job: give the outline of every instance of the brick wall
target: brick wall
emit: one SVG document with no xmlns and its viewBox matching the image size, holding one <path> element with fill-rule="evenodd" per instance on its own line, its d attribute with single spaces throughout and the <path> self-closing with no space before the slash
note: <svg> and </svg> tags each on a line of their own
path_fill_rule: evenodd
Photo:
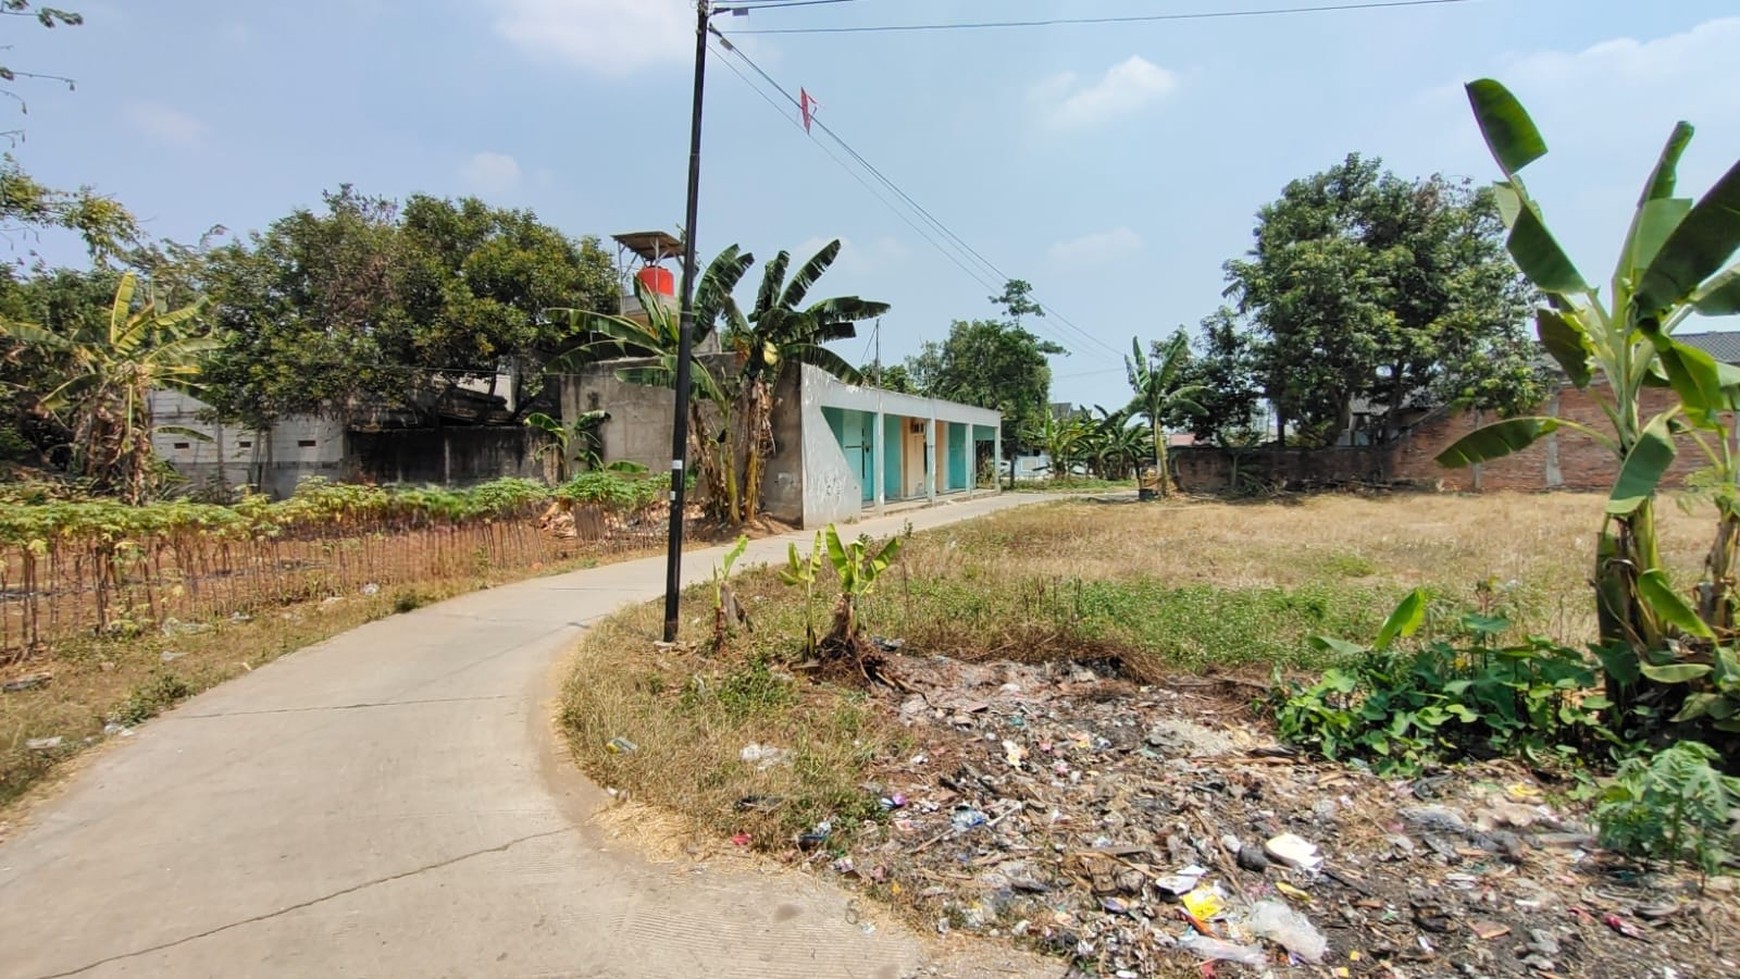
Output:
<svg viewBox="0 0 1740 979">
<path fill-rule="evenodd" d="M 1498 419 L 1492 412 L 1456 411 L 1434 413 L 1393 445 L 1371 448 L 1336 448 L 1316 450 L 1250 450 L 1237 454 L 1210 448 L 1175 449 L 1179 486 L 1190 492 L 1220 493 L 1234 489 L 1236 469 L 1252 473 L 1266 482 L 1305 487 L 1360 482 L 1395 483 L 1456 492 L 1490 491 L 1607 490 L 1617 474 L 1617 460 L 1608 450 L 1582 433 L 1561 429 L 1524 450 L 1494 462 L 1458 469 L 1445 469 L 1434 460 L 1441 451 L 1472 430 Z M 1586 390 L 1565 388 L 1533 412 L 1585 423 L 1600 432 L 1610 426 L 1595 397 L 1607 395 L 1599 383 Z M 1704 456 L 1689 444 L 1684 444 L 1664 485 L 1677 487 L 1685 476 L 1707 465 Z M 1645 418 L 1669 406 L 1675 398 L 1670 390 L 1649 388 L 1641 393 Z"/>
</svg>

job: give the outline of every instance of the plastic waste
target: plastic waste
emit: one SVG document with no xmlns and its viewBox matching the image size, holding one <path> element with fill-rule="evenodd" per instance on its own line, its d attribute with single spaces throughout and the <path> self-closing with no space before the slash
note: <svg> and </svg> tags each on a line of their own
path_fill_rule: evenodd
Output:
<svg viewBox="0 0 1740 979">
<path fill-rule="evenodd" d="M 1322 867 L 1323 859 L 1319 854 L 1317 846 L 1294 834 L 1288 833 L 1279 835 L 1268 840 L 1264 848 L 1266 855 L 1273 860 L 1284 865 L 1313 873 Z"/>
<path fill-rule="evenodd" d="M 956 831 L 962 832 L 980 826 L 985 825 L 988 821 L 986 814 L 976 809 L 968 808 L 955 810 L 952 816 L 952 823 Z"/>
<path fill-rule="evenodd" d="M 637 751 L 639 747 L 635 743 L 623 737 L 617 737 L 610 740 L 606 746 L 608 751 L 617 754 L 629 754 Z"/>
<path fill-rule="evenodd" d="M 1189 932 L 1179 940 L 1178 946 L 1205 961 L 1227 961 L 1254 966 L 1263 966 L 1268 960 L 1263 950 L 1257 946 L 1242 945 Z"/>
<path fill-rule="evenodd" d="M 1197 888 L 1184 895 L 1181 902 L 1188 913 L 1197 920 L 1205 922 L 1221 915 L 1225 910 L 1225 895 L 1214 884 Z"/>
<path fill-rule="evenodd" d="M 740 750 L 740 760 L 753 764 L 760 770 L 766 770 L 789 761 L 791 752 L 787 749 L 751 742 Z"/>
<path fill-rule="evenodd" d="M 1327 940 L 1304 916 L 1279 900 L 1267 899 L 1257 903 L 1244 923 L 1244 929 L 1251 934 L 1278 944 L 1300 959 L 1311 964 L 1320 964 L 1328 948 Z"/>
</svg>

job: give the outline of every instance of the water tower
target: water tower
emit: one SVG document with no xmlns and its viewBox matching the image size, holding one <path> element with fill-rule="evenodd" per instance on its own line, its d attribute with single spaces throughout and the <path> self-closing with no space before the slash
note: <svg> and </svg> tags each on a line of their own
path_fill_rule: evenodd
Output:
<svg viewBox="0 0 1740 979">
<path fill-rule="evenodd" d="M 623 316 L 646 322 L 646 313 L 635 294 L 635 282 L 639 283 L 646 292 L 655 297 L 674 315 L 677 311 L 676 274 L 664 265 L 667 260 L 681 264 L 683 241 L 664 231 L 643 231 L 614 235 L 613 239 L 618 245 L 618 264 L 621 274 L 621 308 Z"/>
</svg>

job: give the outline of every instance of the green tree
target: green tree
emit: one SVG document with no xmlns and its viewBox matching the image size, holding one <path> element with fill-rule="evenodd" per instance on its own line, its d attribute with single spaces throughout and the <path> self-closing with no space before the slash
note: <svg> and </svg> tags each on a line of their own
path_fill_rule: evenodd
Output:
<svg viewBox="0 0 1740 979">
<path fill-rule="evenodd" d="M 578 340 L 568 319 L 542 315 L 549 308 L 611 312 L 616 302 L 614 270 L 595 240 L 573 241 L 526 211 L 496 209 L 471 198 L 452 201 L 415 194 L 403 205 L 345 187 L 324 197 L 324 213 L 300 209 L 244 241 L 212 251 L 204 269 L 226 343 L 208 372 L 208 398 L 220 414 L 262 427 L 289 414 L 343 413 L 363 405 L 406 408 L 436 419 L 441 398 L 467 377 L 494 380 L 504 372 L 515 379 L 517 409 L 531 411 L 549 359 Z"/>
<path fill-rule="evenodd" d="M 907 360 L 906 367 L 917 389 L 926 395 L 997 410 L 1003 413 L 1003 441 L 1010 448 L 1026 444 L 1022 434 L 1042 426 L 1049 411 L 1051 370 L 1046 356 L 1065 353 L 1064 347 L 1040 338 L 1012 322 L 997 320 L 954 321 L 945 342 L 925 341 L 919 354 Z"/>
<path fill-rule="evenodd" d="M 790 253 L 782 251 L 764 267 L 754 306 L 746 317 L 734 302 L 719 302 L 716 307 L 725 320 L 725 344 L 737 357 L 739 413 L 746 433 L 740 491 L 744 504 L 743 518 L 752 520 L 759 512 L 760 486 L 767 461 L 774 449 L 772 421 L 775 383 L 788 365 L 811 365 L 855 385 L 864 382 L 859 371 L 823 344 L 856 337 L 856 323 L 885 314 L 890 305 L 853 296 L 833 297 L 804 305 L 810 290 L 836 259 L 843 244 L 837 239 L 824 246 L 787 280 Z"/>
<path fill-rule="evenodd" d="M 988 297 L 988 301 L 994 305 L 1003 307 L 1005 314 L 1012 323 L 1019 326 L 1023 316 L 1030 315 L 1043 318 L 1046 310 L 1032 296 L 1032 285 L 1025 280 L 1011 279 L 1006 282 L 1003 292 L 999 296 Z"/>
<path fill-rule="evenodd" d="M 1202 410 L 1169 420 L 1171 424 L 1186 428 L 1199 440 L 1223 447 L 1238 448 L 1253 446 L 1265 435 L 1257 425 L 1261 395 L 1254 338 L 1240 327 L 1236 312 L 1227 306 L 1201 321 L 1193 355 L 1186 366 L 1186 381 L 1200 389 L 1193 399 Z"/>
<path fill-rule="evenodd" d="M 1334 168 L 1288 184 L 1279 199 L 1260 210 L 1251 254 L 1226 264 L 1230 292 L 1256 331 L 1255 356 L 1264 394 L 1307 443 L 1329 442 L 1347 428 L 1356 398 L 1384 408 L 1384 438 L 1398 434 L 1403 407 L 1422 398 L 1461 400 L 1509 412 L 1537 403 L 1546 395 L 1545 378 L 1534 370 L 1522 328 L 1531 293 L 1504 252 L 1504 227 L 1492 192 L 1438 176 L 1409 183 L 1381 169 L 1381 161 L 1352 154 Z"/>
<path fill-rule="evenodd" d="M 745 519 L 736 467 L 741 439 L 734 418 L 738 387 L 735 378 L 713 370 L 696 351 L 714 333 L 721 320 L 739 317 L 731 293 L 754 260 L 733 244 L 711 262 L 697 287 L 690 361 L 689 456 L 705 491 L 704 504 L 712 518 L 737 523 Z M 671 305 L 660 301 L 637 281 L 635 288 L 644 319 L 584 309 L 554 308 L 547 312 L 568 323 L 569 332 L 584 341 L 550 362 L 557 371 L 577 370 L 590 365 L 622 362 L 613 373 L 625 383 L 674 388 L 680 355 L 680 316 Z"/>
<path fill-rule="evenodd" d="M 905 394 L 919 394 L 917 386 L 905 363 L 885 364 L 879 361 L 873 361 L 858 370 L 868 383 L 888 391 Z"/>
<path fill-rule="evenodd" d="M 199 324 L 204 301 L 171 311 L 164 310 L 148 292 L 140 297 L 135 275 L 122 275 L 104 321 L 81 320 L 71 331 L 61 332 L 34 323 L 0 320 L 0 331 L 62 366 L 63 381 L 40 398 L 41 407 L 54 414 L 72 434 L 69 473 L 90 480 L 98 491 L 117 493 L 130 503 L 141 503 L 151 486 L 155 467 L 151 436 L 153 429 L 149 395 L 156 390 L 198 391 L 201 365 L 214 344 Z"/>
<path fill-rule="evenodd" d="M 1187 370 L 1190 357 L 1189 338 L 1180 328 L 1166 341 L 1155 341 L 1149 354 L 1144 356 L 1139 339 L 1132 339 L 1132 356 L 1126 360 L 1127 377 L 1135 395 L 1127 410 L 1131 415 L 1146 419 L 1153 437 L 1153 459 L 1162 497 L 1169 493 L 1171 481 L 1167 451 L 1167 422 L 1183 413 L 1199 413 L 1203 410 L 1196 400 L 1203 388 L 1191 382 Z"/>
<path fill-rule="evenodd" d="M 1675 196 L 1677 165 L 1694 132 L 1684 121 L 1676 125 L 1645 184 L 1609 287 L 1600 289 L 1587 281 L 1544 223 L 1541 207 L 1524 186 L 1519 172 L 1547 153 L 1545 141 L 1517 99 L 1497 81 L 1479 80 L 1466 86 L 1476 118 L 1505 179 L 1495 189 L 1515 262 L 1548 299 L 1535 313 L 1539 340 L 1575 387 L 1588 389 L 1608 423 L 1600 427 L 1559 417 L 1516 417 L 1477 429 L 1441 453 L 1438 461 L 1453 467 L 1504 457 L 1561 428 L 1582 432 L 1613 453 L 1619 472 L 1604 510 L 1592 578 L 1613 727 L 1658 735 L 1669 721 L 1703 721 L 1719 732 L 1740 733 L 1740 662 L 1733 645 L 1740 632 L 1740 598 L 1734 587 L 1740 564 L 1740 457 L 1735 456 L 1733 412 L 1740 401 L 1740 370 L 1673 338 L 1676 330 L 1694 315 L 1740 314 L 1740 264 L 1729 264 L 1740 247 L 1740 162 L 1731 167 L 1699 201 Z M 1655 500 L 1681 446 L 1691 445 L 1712 464 L 1695 484 L 1714 505 L 1717 527 L 1701 581 L 1686 592 L 1670 584 L 1655 520 Z M 1670 385 L 1675 397 L 1666 409 L 1652 414 L 1645 408 L 1644 387 Z M 1740 756 L 1731 737 L 1726 747 L 1731 762 Z"/>
</svg>

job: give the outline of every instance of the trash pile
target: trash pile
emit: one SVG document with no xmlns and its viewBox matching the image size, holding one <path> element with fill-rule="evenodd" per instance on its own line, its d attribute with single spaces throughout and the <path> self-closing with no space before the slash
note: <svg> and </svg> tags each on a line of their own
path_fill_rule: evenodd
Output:
<svg viewBox="0 0 1740 979">
<path fill-rule="evenodd" d="M 888 666 L 916 692 L 894 705 L 916 748 L 908 758 L 885 765 L 865 789 L 879 797 L 886 820 L 816 827 L 799 841 L 801 857 L 922 916 L 924 926 L 1014 939 L 1073 961 L 1076 974 L 1133 977 L 1202 967 L 1204 973 L 1400 977 L 1457 976 L 1571 976 L 1673 979 L 1740 975 L 1740 910 L 1731 879 L 1714 878 L 1704 888 L 1692 873 L 1641 873 L 1597 849 L 1591 829 L 1518 764 L 1494 762 L 1411 780 L 1385 780 L 1354 767 L 1301 758 L 1265 735 L 1248 707 L 1253 690 L 1190 677 L 1165 687 L 1139 687 L 1117 675 L 1115 664 L 980 664 L 897 655 Z"/>
</svg>

